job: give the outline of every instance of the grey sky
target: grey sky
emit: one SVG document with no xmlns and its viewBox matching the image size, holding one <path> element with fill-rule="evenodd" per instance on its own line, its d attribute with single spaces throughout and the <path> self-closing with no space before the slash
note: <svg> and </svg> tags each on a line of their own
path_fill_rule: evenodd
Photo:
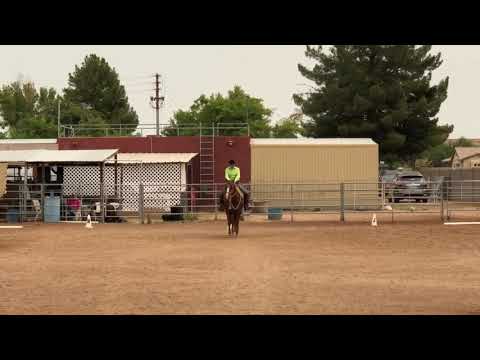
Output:
<svg viewBox="0 0 480 360">
<path fill-rule="evenodd" d="M 273 120 L 277 120 L 292 113 L 295 107 L 291 97 L 294 92 L 302 91 L 309 82 L 300 75 L 296 67 L 299 62 L 308 63 L 304 55 L 305 46 L 182 46 L 0 46 L 0 85 L 16 80 L 19 74 L 23 74 L 25 78 L 33 80 L 37 86 L 50 86 L 60 90 L 66 86 L 68 73 L 73 71 L 75 63 L 79 65 L 87 54 L 93 53 L 106 58 L 110 65 L 116 68 L 125 87 L 131 104 L 137 112 L 141 123 L 154 123 L 155 119 L 154 111 L 149 104 L 149 98 L 153 93 L 153 75 L 156 71 L 164 77 L 166 102 L 160 114 L 160 122 L 166 123 L 174 111 L 180 108 L 185 109 L 202 93 L 220 92 L 224 94 L 236 84 L 240 85 L 250 94 L 264 99 L 266 105 L 274 110 Z M 480 137 L 480 125 L 476 119 L 477 101 L 476 85 L 480 79 L 480 46 L 434 46 L 434 50 L 442 52 L 444 63 L 433 76 L 434 83 L 448 75 L 450 76 L 449 96 L 443 105 L 439 115 L 441 123 L 450 123 L 455 125 L 453 136 Z"/>
</svg>

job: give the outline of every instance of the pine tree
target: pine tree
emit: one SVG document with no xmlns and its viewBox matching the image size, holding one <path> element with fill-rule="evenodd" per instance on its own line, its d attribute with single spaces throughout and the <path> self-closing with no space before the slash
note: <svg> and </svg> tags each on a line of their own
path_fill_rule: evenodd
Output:
<svg viewBox="0 0 480 360">
<path fill-rule="evenodd" d="M 299 63 L 298 68 L 303 76 L 314 82 L 318 86 L 312 92 L 305 94 L 294 94 L 294 101 L 310 119 L 305 125 L 305 135 L 313 137 L 370 137 L 379 144 L 381 159 L 390 162 L 401 160 L 414 164 L 417 157 L 428 148 L 443 143 L 454 128 L 448 125 L 439 126 L 437 115 L 443 102 L 447 97 L 448 77 L 442 80 L 436 85 L 431 85 L 432 72 L 442 64 L 441 54 L 430 55 L 431 46 L 399 45 L 338 45 L 330 48 L 328 52 L 323 51 L 322 46 L 314 47 L 307 46 L 306 56 L 317 62 L 311 70 Z"/>
<path fill-rule="evenodd" d="M 93 111 L 95 120 L 87 123 L 93 127 L 94 124 L 105 124 L 108 126 L 117 125 L 121 125 L 123 130 L 123 134 L 134 132 L 138 124 L 138 117 L 136 113 L 129 104 L 124 87 L 120 83 L 118 74 L 113 67 L 112 69 L 105 59 L 93 54 L 85 57 L 84 61 L 80 67 L 76 66 L 73 74 L 69 74 L 68 87 L 64 91 L 66 103 L 81 106 L 83 111 Z M 78 117 L 73 117 L 76 121 L 80 121 Z"/>
</svg>

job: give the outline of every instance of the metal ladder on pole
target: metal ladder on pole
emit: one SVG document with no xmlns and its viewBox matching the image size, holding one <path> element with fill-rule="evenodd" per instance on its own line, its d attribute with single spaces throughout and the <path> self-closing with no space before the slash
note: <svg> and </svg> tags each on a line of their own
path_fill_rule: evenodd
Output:
<svg viewBox="0 0 480 360">
<path fill-rule="evenodd" d="M 209 190 L 213 190 L 213 186 L 215 181 L 215 172 L 214 163 L 215 159 L 214 154 L 215 127 L 205 129 L 200 126 L 200 134 L 199 138 L 200 146 L 200 150 L 199 154 L 200 158 L 200 183 L 206 185 Z M 207 135 L 202 133 L 207 129 Z"/>
</svg>

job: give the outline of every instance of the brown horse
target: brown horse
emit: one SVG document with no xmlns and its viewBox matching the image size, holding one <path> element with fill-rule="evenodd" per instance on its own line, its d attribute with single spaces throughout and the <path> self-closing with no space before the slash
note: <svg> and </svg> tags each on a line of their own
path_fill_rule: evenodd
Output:
<svg viewBox="0 0 480 360">
<path fill-rule="evenodd" d="M 226 185 L 226 189 L 223 200 L 223 203 L 226 214 L 228 225 L 228 234 L 232 236 L 238 236 L 239 230 L 239 223 L 243 208 L 244 204 L 244 196 L 238 187 L 234 183 L 230 182 Z"/>
</svg>

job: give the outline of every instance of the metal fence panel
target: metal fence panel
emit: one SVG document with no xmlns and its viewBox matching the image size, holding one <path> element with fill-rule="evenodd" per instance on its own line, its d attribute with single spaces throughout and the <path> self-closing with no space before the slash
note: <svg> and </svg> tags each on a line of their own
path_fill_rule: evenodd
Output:
<svg viewBox="0 0 480 360">
<path fill-rule="evenodd" d="M 6 188 L 6 192 L 0 200 L 0 221 L 23 222 L 35 221 L 40 222 L 74 221 L 78 222 L 85 221 L 89 214 L 93 221 L 106 222 L 151 222 L 156 220 L 183 219 L 193 219 L 203 216 L 209 219 L 223 218 L 224 214 L 218 211 L 219 194 L 224 190 L 224 184 L 192 184 L 144 183 L 109 185 L 103 185 L 104 198 L 97 194 L 89 195 L 65 193 L 63 186 L 46 184 L 10 184 Z M 285 212 L 290 214 L 290 222 L 295 219 L 295 214 L 337 214 L 339 220 L 348 220 L 349 214 L 372 213 L 386 213 L 394 215 L 404 213 L 438 214 L 439 219 L 455 217 L 460 214 L 476 214 L 480 209 L 480 180 L 446 180 L 441 177 L 435 177 L 436 181 L 428 181 L 419 193 L 400 189 L 393 189 L 381 183 L 277 184 L 245 184 L 251 193 L 253 209 L 247 216 L 266 216 L 269 208 L 280 208 Z M 88 185 L 100 188 L 100 183 Z"/>
</svg>

